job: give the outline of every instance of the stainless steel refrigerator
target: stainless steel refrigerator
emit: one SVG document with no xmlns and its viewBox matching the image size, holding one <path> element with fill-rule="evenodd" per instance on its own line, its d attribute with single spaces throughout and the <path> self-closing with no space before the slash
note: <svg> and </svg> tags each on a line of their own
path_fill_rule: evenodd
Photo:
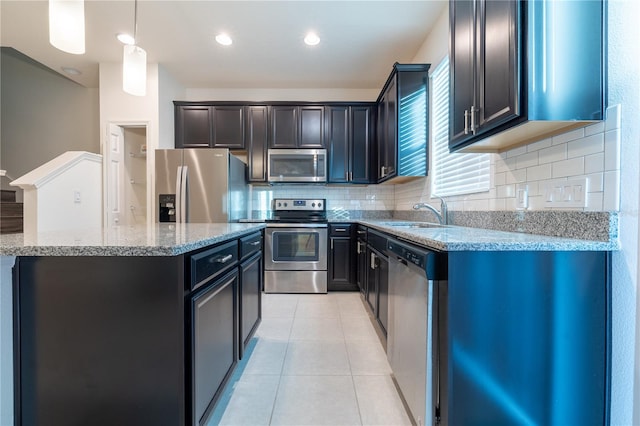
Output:
<svg viewBox="0 0 640 426">
<path fill-rule="evenodd" d="M 247 217 L 247 206 L 248 186 L 246 182 L 246 165 L 239 159 L 231 154 L 228 149 L 162 149 L 155 151 L 156 181 L 155 191 L 156 211 L 159 222 L 187 222 L 200 223 L 223 222 L 236 222 Z"/>
</svg>

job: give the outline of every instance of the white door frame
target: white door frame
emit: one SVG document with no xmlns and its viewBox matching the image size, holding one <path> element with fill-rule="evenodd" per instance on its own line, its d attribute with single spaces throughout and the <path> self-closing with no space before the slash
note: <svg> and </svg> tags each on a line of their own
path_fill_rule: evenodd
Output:
<svg viewBox="0 0 640 426">
<path fill-rule="evenodd" d="M 149 148 L 150 134 L 149 136 L 150 125 L 150 121 L 108 121 L 104 130 L 105 139 L 101 147 L 103 158 L 103 226 L 110 226 L 108 210 L 109 208 L 108 198 L 109 190 L 108 186 L 109 182 L 109 154 L 108 149 L 110 141 L 110 126 L 118 126 L 122 128 L 133 127 L 144 127 L 147 141 L 147 147 Z M 153 195 L 153 182 L 150 174 L 150 170 L 153 165 L 151 159 L 153 156 L 153 149 L 149 149 L 146 160 L 147 173 L 147 224 L 152 223 L 152 213 L 154 210 L 152 205 Z"/>
</svg>

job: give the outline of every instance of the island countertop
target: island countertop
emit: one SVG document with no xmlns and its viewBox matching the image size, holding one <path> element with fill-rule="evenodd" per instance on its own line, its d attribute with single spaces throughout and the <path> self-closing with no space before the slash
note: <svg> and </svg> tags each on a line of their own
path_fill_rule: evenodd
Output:
<svg viewBox="0 0 640 426">
<path fill-rule="evenodd" d="M 263 229 L 265 223 L 192 223 L 180 224 L 156 223 L 151 225 L 115 226 L 103 228 L 81 230 L 41 232 L 34 235 L 24 234 L 0 234 L 0 256 L 174 256 L 239 237 Z"/>
</svg>

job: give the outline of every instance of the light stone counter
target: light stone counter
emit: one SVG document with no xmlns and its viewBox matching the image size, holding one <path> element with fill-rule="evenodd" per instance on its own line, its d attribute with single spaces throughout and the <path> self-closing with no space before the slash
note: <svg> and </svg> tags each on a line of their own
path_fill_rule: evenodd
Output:
<svg viewBox="0 0 640 426">
<path fill-rule="evenodd" d="M 425 222 L 420 222 L 385 220 L 356 220 L 356 222 L 428 248 L 443 251 L 612 251 L 620 249 L 617 239 L 605 241 L 597 241 L 555 237 L 522 233 L 498 231 L 486 229 L 455 226 L 438 226 L 423 228 L 410 226 Z"/>
<path fill-rule="evenodd" d="M 158 223 L 147 226 L 117 226 L 100 229 L 89 229 L 81 231 L 64 231 L 39 233 L 35 235 L 21 234 L 8 234 L 0 235 L 0 256 L 172 256 L 177 255 L 235 238 L 248 233 L 260 230 L 266 226 L 262 223 L 223 223 L 201 224 L 194 223 L 180 224 Z"/>
</svg>

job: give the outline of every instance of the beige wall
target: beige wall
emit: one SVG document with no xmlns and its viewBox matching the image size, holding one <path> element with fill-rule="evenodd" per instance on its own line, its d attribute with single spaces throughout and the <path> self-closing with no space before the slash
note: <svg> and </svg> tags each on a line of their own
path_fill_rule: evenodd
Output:
<svg viewBox="0 0 640 426">
<path fill-rule="evenodd" d="M 64 152 L 72 150 L 100 153 L 98 118 L 99 110 L 98 90 L 83 87 L 12 49 L 3 47 L 0 54 L 1 110 L 0 169 L 5 169 L 10 177 L 16 179 Z M 9 180 L 3 178 L 3 189 Z"/>
</svg>

